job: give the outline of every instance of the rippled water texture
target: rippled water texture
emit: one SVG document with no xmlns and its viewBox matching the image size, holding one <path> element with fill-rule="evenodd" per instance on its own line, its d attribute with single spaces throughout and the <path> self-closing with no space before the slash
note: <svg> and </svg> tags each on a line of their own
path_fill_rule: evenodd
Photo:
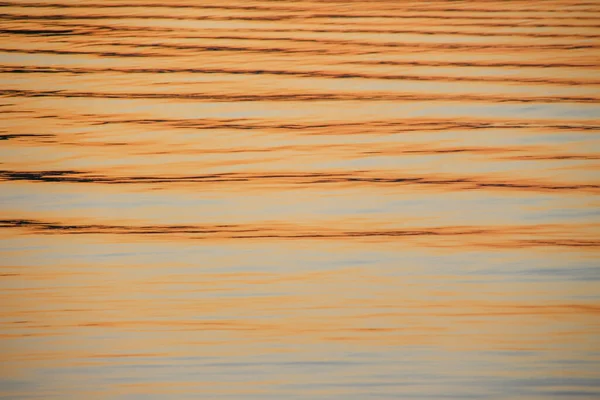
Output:
<svg viewBox="0 0 600 400">
<path fill-rule="evenodd" d="M 577 1 L 211 0 L 22 0 L 0 2 L 0 319 L 0 399 L 496 399 L 600 399 L 600 270 L 598 266 L 600 201 L 600 1 Z"/>
</svg>

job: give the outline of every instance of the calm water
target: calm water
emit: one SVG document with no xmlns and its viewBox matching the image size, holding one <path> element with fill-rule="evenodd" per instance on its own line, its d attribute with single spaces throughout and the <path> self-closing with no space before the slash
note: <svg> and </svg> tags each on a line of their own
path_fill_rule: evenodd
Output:
<svg viewBox="0 0 600 400">
<path fill-rule="evenodd" d="M 0 2 L 0 216 L 1 350 L 0 399 L 591 399 L 600 397 L 600 268 L 598 264 L 600 208 L 600 4 L 596 1 L 256 1 L 23 0 Z"/>
</svg>

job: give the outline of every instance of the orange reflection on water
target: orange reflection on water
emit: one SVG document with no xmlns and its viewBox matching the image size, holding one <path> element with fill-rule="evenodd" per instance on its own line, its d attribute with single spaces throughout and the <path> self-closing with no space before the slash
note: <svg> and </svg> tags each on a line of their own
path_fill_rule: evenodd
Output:
<svg viewBox="0 0 600 400">
<path fill-rule="evenodd" d="M 162 4 L 139 0 L 51 1 L 21 0 L 0 3 L 0 112 L 0 211 L 1 397 L 25 399 L 115 398 L 238 399 L 492 398 L 496 399 L 597 398 L 600 393 L 598 266 L 598 106 L 599 4 L 566 0 L 450 2 L 384 1 L 173 1 Z"/>
</svg>

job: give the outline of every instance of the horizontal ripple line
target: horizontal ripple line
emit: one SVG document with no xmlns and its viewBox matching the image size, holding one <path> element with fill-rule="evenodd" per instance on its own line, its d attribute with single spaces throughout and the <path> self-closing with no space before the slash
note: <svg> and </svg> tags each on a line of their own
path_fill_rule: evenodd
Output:
<svg viewBox="0 0 600 400">
<path fill-rule="evenodd" d="M 486 245 L 511 247 L 530 246 L 589 247 L 600 247 L 600 241 L 581 238 L 576 239 L 570 238 L 554 237 L 565 233 L 569 226 L 543 225 L 491 227 L 473 226 L 448 226 L 411 229 L 351 230 L 332 230 L 326 227 L 309 230 L 300 226 L 266 226 L 221 224 L 200 226 L 196 225 L 127 225 L 81 224 L 76 225 L 27 219 L 2 219 L 0 223 L 0 229 L 23 229 L 35 234 L 100 234 L 123 235 L 182 235 L 194 239 L 310 239 L 375 238 L 380 237 L 391 238 L 414 237 L 459 237 L 465 241 L 474 236 L 481 245 L 481 239 L 488 237 L 494 241 Z M 538 239 L 528 239 L 533 235 Z M 505 238 L 504 242 L 498 240 Z"/>
<path fill-rule="evenodd" d="M 507 31 L 499 32 L 480 32 L 453 30 L 425 30 L 421 27 L 414 29 L 391 29 L 380 27 L 374 29 L 356 28 L 333 28 L 338 25 L 333 25 L 323 29 L 312 28 L 282 29 L 247 29 L 246 32 L 278 33 L 296 33 L 300 32 L 311 33 L 334 33 L 401 34 L 435 36 L 462 36 L 485 37 L 516 37 L 539 38 L 591 39 L 600 38 L 600 34 L 582 33 L 552 33 L 530 32 L 511 32 Z M 372 45 L 398 47 L 397 45 L 378 42 L 365 42 L 324 39 L 309 39 L 282 37 L 281 38 L 267 37 L 229 36 L 222 39 L 259 40 L 270 40 L 323 43 L 345 43 L 359 45 Z M 78 33 L 73 30 L 47 30 L 7 29 L 5 33 L 16 34 L 41 34 L 48 33 L 55 34 Z M 159 17 L 152 15 L 147 16 L 135 15 L 134 19 L 161 19 L 183 21 L 193 21 L 211 19 L 204 17 L 176 17 L 163 15 Z M 127 15 L 121 16 L 107 15 L 105 16 L 73 16 L 72 19 L 82 20 L 97 19 L 129 19 L 133 17 Z M 551 25 L 541 25 L 538 27 L 546 27 L 581 28 L 581 25 L 555 24 Z M 110 26 L 88 25 L 78 24 L 74 26 L 101 29 L 106 29 Z M 7 14 L 0 14 L 0 19 L 13 19 Z M 494 24 L 494 26 L 502 26 L 519 27 L 520 25 L 503 24 L 503 25 Z M 587 28 L 599 28 L 600 25 L 588 25 Z M 473 26 L 469 25 L 448 24 L 448 26 Z M 40 15 L 38 19 L 47 19 Z M 123 27 L 114 27 L 117 31 Z M 18 15 L 14 19 L 22 19 Z M 56 18 L 61 21 L 66 18 Z"/>
<path fill-rule="evenodd" d="M 114 42 L 111 47 L 135 47 L 169 50 L 193 50 L 197 52 L 234 52 L 253 53 L 310 54 L 326 56 L 339 55 L 367 55 L 382 54 L 382 51 L 390 48 L 407 49 L 418 51 L 428 51 L 432 50 L 453 52 L 466 50 L 477 51 L 521 50 L 538 51 L 559 50 L 568 51 L 573 50 L 600 49 L 600 46 L 593 45 L 553 44 L 530 46 L 532 45 L 505 45 L 501 44 L 491 45 L 469 44 L 431 43 L 415 43 L 371 45 L 348 49 L 333 44 L 326 48 L 263 47 L 218 45 L 177 45 L 155 44 L 134 44 L 128 45 Z M 27 49 L 3 47 L 0 52 L 30 54 L 81 55 L 145 57 L 173 57 L 178 55 L 171 52 L 141 52 L 127 51 L 123 52 L 108 50 L 101 51 L 45 49 Z M 187 51 L 179 56 L 188 55 Z"/>
<path fill-rule="evenodd" d="M 0 66 L 0 72 L 9 73 L 61 73 L 82 74 L 105 73 L 175 73 L 253 75 L 268 75 L 302 77 L 311 78 L 389 80 L 426 81 L 467 82 L 498 82 L 507 83 L 512 82 L 521 83 L 544 84 L 576 86 L 581 85 L 600 85 L 600 80 L 579 80 L 555 78 L 524 78 L 508 76 L 491 77 L 485 76 L 439 76 L 417 75 L 391 75 L 360 73 L 348 72 L 312 71 L 246 69 L 212 68 L 94 68 L 60 67 L 8 67 Z"/>
<path fill-rule="evenodd" d="M 316 33 L 348 33 L 409 34 L 433 36 L 455 36 L 496 37 L 519 37 L 542 38 L 568 38 L 589 39 L 600 38 L 600 35 L 592 34 L 570 33 L 555 34 L 547 33 L 512 32 L 490 32 L 452 31 L 439 31 L 441 30 L 430 31 L 419 29 L 414 30 L 384 29 L 304 29 L 299 28 L 294 30 L 278 29 L 249 29 L 244 32 L 258 32 L 265 33 L 280 32 L 295 33 L 299 32 Z M 382 42 L 369 42 L 349 41 L 325 39 L 313 39 L 282 37 L 227 36 L 205 36 L 199 37 L 187 36 L 184 38 L 209 39 L 250 40 L 271 41 L 287 41 L 305 43 L 311 43 L 334 44 L 334 43 L 360 45 L 371 45 L 393 47 L 398 47 L 393 44 Z M 2 29 L 0 32 L 7 34 L 22 35 L 39 35 L 43 36 L 60 35 L 73 35 L 83 33 L 73 29 L 48 29 L 44 30 L 28 29 Z M 101 29 L 105 27 L 94 25 L 87 25 L 84 27 L 91 28 L 97 27 Z M 574 27 L 565 24 L 563 27 Z M 600 25 L 592 27 L 600 29 Z M 77 27 L 83 27 L 83 25 L 78 24 Z"/>
<path fill-rule="evenodd" d="M 444 22 L 444 27 L 474 27 L 483 29 L 491 27 L 536 28 L 567 28 L 578 29 L 589 28 L 596 29 L 600 28 L 600 24 L 571 24 L 543 22 L 529 23 L 526 25 L 521 25 L 521 20 L 517 20 L 513 23 L 501 22 L 503 23 L 488 20 L 484 20 L 480 23 L 474 22 L 457 22 L 454 20 L 451 22 Z M 349 33 L 358 28 L 346 28 L 342 25 L 329 23 L 326 28 L 300 28 L 296 29 L 276 28 L 248 28 L 244 31 L 251 32 L 267 33 L 280 32 L 293 32 Z M 146 32 L 135 26 L 115 25 L 107 25 L 95 23 L 91 24 L 67 22 L 63 22 L 59 21 L 52 21 L 52 26 L 87 28 L 95 30 L 107 30 L 121 32 L 126 32 L 130 30 L 134 30 L 141 33 Z M 365 33 L 379 33 L 383 34 L 388 33 L 394 34 L 397 28 L 389 28 L 384 25 L 378 24 L 375 28 L 369 29 L 362 27 L 359 29 Z M 170 28 L 156 26 L 146 27 L 153 32 L 164 32 L 179 37 L 180 32 L 174 33 Z M 221 32 L 219 31 L 231 32 L 228 29 L 216 28 L 211 32 Z M 422 21 L 412 22 L 416 26 L 423 27 Z M 204 30 L 195 30 L 189 29 L 188 32 L 199 32 Z M 439 21 L 435 21 L 431 26 L 437 26 Z"/>
<path fill-rule="evenodd" d="M 313 173 L 223 173 L 199 175 L 159 176 L 114 176 L 102 175 L 92 172 L 67 170 L 39 171 L 5 171 L 0 171 L 0 181 L 60 182 L 71 183 L 122 184 L 226 183 L 233 182 L 239 184 L 243 182 L 288 185 L 348 184 L 415 185 L 436 186 L 454 188 L 461 190 L 490 189 L 498 189 L 544 191 L 565 191 L 572 194 L 578 191 L 599 193 L 600 184 L 541 182 L 521 180 L 502 181 L 486 180 L 477 177 L 419 176 L 403 176 L 377 176 L 375 172 L 370 173 L 363 171 L 336 173 L 317 172 Z"/>
<path fill-rule="evenodd" d="M 11 1 L 1 1 L 0 6 L 7 7 L 12 6 L 36 8 L 65 8 L 67 9 L 94 8 L 183 8 L 229 10 L 254 11 L 252 10 L 273 11 L 298 11 L 303 9 L 299 7 L 302 3 L 293 3 L 295 7 L 283 7 L 279 5 L 258 6 L 258 5 L 245 6 L 235 5 L 213 5 L 209 4 L 193 5 L 182 3 L 146 3 L 142 4 L 125 2 L 108 4 L 104 3 L 72 3 L 30 2 L 26 3 Z M 393 11 L 428 12 L 506 12 L 513 13 L 532 12 L 555 13 L 577 13 L 598 11 L 598 9 L 576 9 L 572 10 L 566 9 L 550 9 L 546 7 L 542 9 L 531 8 L 519 9 L 509 8 L 500 10 L 485 8 L 437 7 L 426 7 L 418 8 L 411 4 L 403 7 L 402 4 L 394 4 Z M 575 4 L 578 6 L 594 6 L 598 3 L 592 2 Z M 515 3 L 521 3 L 522 1 L 503 0 L 506 4 Z M 313 2 L 306 2 L 307 6 L 306 10 L 311 10 L 310 6 Z M 382 14 L 388 17 L 389 14 Z"/>
<path fill-rule="evenodd" d="M 459 94 L 455 95 L 441 94 L 388 94 L 374 93 L 356 94 L 334 93 L 260 94 L 254 95 L 183 93 L 115 93 L 81 92 L 54 90 L 45 91 L 27 90 L 0 90 L 0 96 L 9 97 L 46 97 L 69 98 L 142 99 L 176 99 L 221 102 L 265 102 L 280 101 L 284 102 L 307 101 L 443 101 L 509 103 L 600 103 L 600 97 L 579 96 L 515 97 L 504 96 Z"/>
<path fill-rule="evenodd" d="M 527 20 L 569 20 L 573 19 L 582 20 L 598 20 L 600 17 L 589 16 L 590 13 L 598 12 L 598 9 L 571 10 L 516 10 L 470 9 L 421 9 L 417 8 L 388 10 L 389 12 L 380 14 L 368 13 L 361 14 L 349 12 L 345 13 L 317 12 L 308 10 L 304 13 L 300 10 L 293 10 L 294 14 L 285 14 L 289 9 L 273 9 L 267 6 L 261 9 L 241 9 L 242 13 L 224 16 L 206 15 L 198 18 L 209 20 L 217 19 L 222 20 L 242 20 L 275 21 L 305 20 L 316 19 L 367 19 L 371 18 L 384 19 L 401 19 L 405 18 L 434 19 L 456 19 L 462 17 L 454 13 L 462 13 L 466 12 L 488 14 L 492 15 L 468 15 L 467 19 L 523 19 L 523 17 L 509 15 L 516 13 L 527 13 Z M 138 18 L 138 15 L 128 15 L 100 14 L 92 15 L 88 14 L 82 15 L 55 14 L 51 15 L 34 15 L 35 19 L 76 19 L 81 18 L 88 19 L 111 18 L 117 17 L 126 18 Z M 284 14 L 249 16 L 244 12 L 249 10 L 260 11 L 283 11 Z M 541 12 L 546 13 L 566 14 L 571 13 L 584 15 L 568 16 L 559 15 L 553 16 L 546 16 L 534 15 Z M 173 6 L 163 5 L 145 5 L 144 8 L 174 8 Z M 0 14 L 17 18 L 26 19 L 28 14 Z M 154 18 L 159 19 L 163 16 L 151 15 L 140 15 L 139 18 Z M 210 8 L 205 6 L 193 7 L 199 10 Z M 64 7 L 48 7 L 50 8 L 59 9 Z M 96 6 L 86 8 L 104 8 Z M 170 17 L 184 19 L 187 17 Z M 0 6 L 11 6 L 5 3 Z M 509 14 L 501 16 L 496 14 Z M 17 7 L 18 4 L 11 4 Z M 442 15 L 447 13 L 451 15 Z"/>
</svg>

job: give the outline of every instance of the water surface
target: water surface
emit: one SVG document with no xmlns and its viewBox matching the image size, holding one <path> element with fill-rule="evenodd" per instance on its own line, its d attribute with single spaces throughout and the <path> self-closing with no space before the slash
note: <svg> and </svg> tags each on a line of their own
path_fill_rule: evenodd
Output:
<svg viewBox="0 0 600 400">
<path fill-rule="evenodd" d="M 0 2 L 0 216 L 1 352 L 0 399 L 587 399 L 600 398 L 600 306 L 598 254 L 600 127 L 600 4 L 592 1 L 267 1 L 253 1 L 22 0 Z"/>
</svg>

